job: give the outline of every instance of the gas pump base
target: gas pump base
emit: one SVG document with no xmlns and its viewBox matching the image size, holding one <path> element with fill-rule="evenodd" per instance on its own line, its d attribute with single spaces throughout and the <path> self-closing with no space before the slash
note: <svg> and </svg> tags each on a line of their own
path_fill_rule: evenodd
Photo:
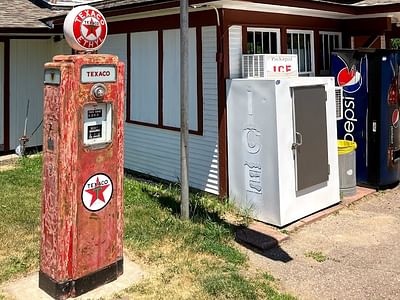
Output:
<svg viewBox="0 0 400 300">
<path fill-rule="evenodd" d="M 80 278 L 63 282 L 57 282 L 55 281 L 42 271 L 39 271 L 39 288 L 46 292 L 48 294 L 55 299 L 66 299 L 70 297 L 76 297 L 88 292 L 98 287 L 113 281 L 123 274 L 123 257 L 121 259 L 110 265 L 102 269 L 90 274 Z"/>
</svg>

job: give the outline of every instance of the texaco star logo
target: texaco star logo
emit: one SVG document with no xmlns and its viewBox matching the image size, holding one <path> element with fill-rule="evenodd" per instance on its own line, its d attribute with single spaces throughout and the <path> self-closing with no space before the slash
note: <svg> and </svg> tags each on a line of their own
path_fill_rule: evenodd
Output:
<svg viewBox="0 0 400 300">
<path fill-rule="evenodd" d="M 82 192 L 82 201 L 85 208 L 91 211 L 98 211 L 104 208 L 109 202 L 111 198 L 113 191 L 113 185 L 111 179 L 107 175 L 102 173 L 98 173 L 90 177 L 86 182 L 83 187 Z"/>
<path fill-rule="evenodd" d="M 104 43 L 107 33 L 107 24 L 103 15 L 95 8 L 88 6 L 80 6 L 71 10 L 67 16 L 64 23 L 64 33 L 69 44 L 76 50 L 97 50 Z"/>
</svg>

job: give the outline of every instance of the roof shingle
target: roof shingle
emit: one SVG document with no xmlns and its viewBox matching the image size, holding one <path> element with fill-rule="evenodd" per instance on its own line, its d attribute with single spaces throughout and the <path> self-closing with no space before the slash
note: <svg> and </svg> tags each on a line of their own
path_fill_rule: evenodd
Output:
<svg viewBox="0 0 400 300">
<path fill-rule="evenodd" d="M 52 10 L 45 8 L 41 8 L 34 4 L 28 0 L 8 0 L 6 1 L 0 1 L 0 28 L 25 28 L 29 29 L 36 28 L 47 28 L 46 24 L 40 21 L 39 19 L 54 16 L 62 12 L 58 10 Z"/>
<path fill-rule="evenodd" d="M 42 0 L 9 0 L 5 1 L 0 1 L 0 28 L 9 29 L 15 28 L 22 29 L 44 29 L 48 26 L 41 20 L 64 15 L 67 13 L 68 9 L 53 6 L 52 8 L 40 7 L 34 3 L 40 3 Z M 91 4 L 100 9 L 105 9 L 122 8 L 125 6 L 132 6 L 149 3 L 176 2 L 178 6 L 180 1 L 164 0 L 103 0 L 103 1 Z M 399 3 L 399 0 L 335 0 L 313 0 L 317 2 L 323 2 L 340 3 L 346 5 L 362 6 L 385 5 Z M 285 4 L 283 0 L 281 4 Z M 356 2 L 353 4 L 349 3 Z"/>
</svg>

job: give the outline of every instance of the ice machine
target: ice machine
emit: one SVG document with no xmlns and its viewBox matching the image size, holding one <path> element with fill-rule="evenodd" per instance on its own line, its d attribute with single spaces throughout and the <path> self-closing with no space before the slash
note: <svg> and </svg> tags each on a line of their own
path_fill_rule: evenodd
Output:
<svg viewBox="0 0 400 300">
<path fill-rule="evenodd" d="M 336 86 L 342 91 L 342 107 L 341 118 L 337 121 L 339 139 L 349 140 L 357 142 L 356 159 L 356 170 L 357 184 L 378 189 L 392 187 L 398 184 L 400 177 L 400 140 L 399 117 L 399 60 L 400 56 L 398 51 L 379 49 L 359 49 L 357 50 L 338 50 L 332 53 L 331 62 L 331 70 L 334 77 Z"/>
<path fill-rule="evenodd" d="M 229 197 L 241 208 L 250 210 L 255 219 L 281 227 L 334 204 L 340 201 L 339 190 L 337 142 L 334 81 L 333 77 L 300 77 L 276 80 L 252 79 L 233 79 L 227 81 L 228 154 Z"/>
</svg>

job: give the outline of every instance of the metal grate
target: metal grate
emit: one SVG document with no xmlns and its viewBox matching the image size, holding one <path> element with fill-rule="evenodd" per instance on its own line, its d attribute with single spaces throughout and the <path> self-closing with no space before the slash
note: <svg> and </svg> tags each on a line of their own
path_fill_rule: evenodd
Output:
<svg viewBox="0 0 400 300">
<path fill-rule="evenodd" d="M 262 78 L 264 77 L 265 63 L 264 55 L 263 54 L 257 55 L 258 54 L 254 54 L 250 55 L 243 55 L 242 62 L 242 70 L 243 78 Z"/>
<path fill-rule="evenodd" d="M 343 88 L 341 87 L 335 87 L 335 91 L 336 109 L 336 119 L 338 120 L 342 120 L 343 118 Z"/>
</svg>

